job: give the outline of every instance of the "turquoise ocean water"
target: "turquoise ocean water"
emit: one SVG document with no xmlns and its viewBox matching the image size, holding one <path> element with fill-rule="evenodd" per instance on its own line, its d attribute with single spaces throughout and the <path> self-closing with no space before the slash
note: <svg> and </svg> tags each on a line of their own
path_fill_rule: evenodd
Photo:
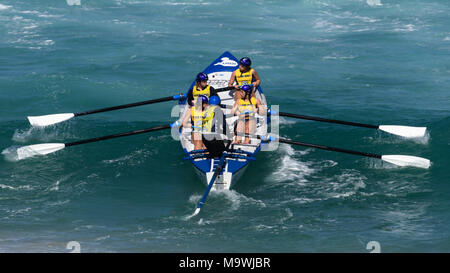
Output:
<svg viewBox="0 0 450 273">
<path fill-rule="evenodd" d="M 275 152 L 260 152 L 232 191 L 210 194 L 200 215 L 186 222 L 185 217 L 192 213 L 205 188 L 178 144 L 166 131 L 71 147 L 50 155 L 12 162 L 0 157 L 0 252 L 65 252 L 68 241 L 79 241 L 82 252 L 370 252 L 365 248 L 370 241 L 380 242 L 382 252 L 450 252 L 450 177 L 446 168 L 450 166 L 450 3 L 446 0 L 423 1 L 413 0 L 206 1 L 88 0 L 74 1 L 56 0 L 0 0 L 0 151 L 19 146 L 50 142 L 66 142 L 160 125 L 175 120 L 170 117 L 171 102 L 82 117 L 44 129 L 30 128 L 26 116 L 66 112 L 76 112 L 167 96 L 186 91 L 195 75 L 226 50 L 238 57 L 249 56 L 260 75 L 269 105 L 280 105 L 280 111 L 374 124 L 395 124 L 427 127 L 427 137 L 409 140 L 367 129 L 281 118 L 280 134 L 291 139 L 381 154 L 406 154 L 429 158 L 432 162 L 431 169 L 397 168 L 373 160 L 350 155 L 282 145 Z"/>
</svg>

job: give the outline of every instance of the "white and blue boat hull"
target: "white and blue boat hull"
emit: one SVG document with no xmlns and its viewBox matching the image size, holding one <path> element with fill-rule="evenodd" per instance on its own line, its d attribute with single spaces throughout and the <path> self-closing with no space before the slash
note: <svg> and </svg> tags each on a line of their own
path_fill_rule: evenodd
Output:
<svg viewBox="0 0 450 273">
<path fill-rule="evenodd" d="M 250 161 L 255 160 L 256 154 L 260 151 L 261 141 L 253 137 L 250 144 L 233 144 L 226 158 L 226 163 L 221 174 L 217 177 L 212 190 L 227 190 L 233 187 L 245 171 Z M 191 140 L 191 129 L 182 127 L 179 132 L 180 142 L 186 155 L 185 159 L 190 160 L 193 164 L 197 173 L 199 174 L 206 185 L 208 184 L 213 174 L 219 158 L 214 159 L 203 157 L 193 151 L 194 146 Z M 208 84 L 217 89 L 227 87 L 232 72 L 238 68 L 239 62 L 231 53 L 225 52 L 202 72 L 208 74 L 209 78 Z M 225 115 L 229 115 L 235 102 L 233 98 L 234 90 L 232 91 L 220 92 L 221 104 L 226 105 L 223 109 Z M 267 131 L 267 118 L 258 115 L 257 122 L 257 128 L 255 134 L 260 135 L 266 135 Z M 264 107 L 267 107 L 266 100 L 260 86 L 255 93 L 256 97 L 260 100 Z M 189 109 L 189 105 L 184 101 L 180 101 L 180 117 L 183 118 Z M 233 131 L 235 122 L 237 118 L 232 116 L 226 119 L 230 131 Z M 191 87 L 196 83 L 194 82 Z"/>
</svg>

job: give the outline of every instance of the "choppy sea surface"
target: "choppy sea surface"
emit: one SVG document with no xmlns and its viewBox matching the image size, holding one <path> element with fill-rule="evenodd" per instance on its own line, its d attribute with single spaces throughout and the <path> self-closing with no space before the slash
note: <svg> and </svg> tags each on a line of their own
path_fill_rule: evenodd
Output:
<svg viewBox="0 0 450 273">
<path fill-rule="evenodd" d="M 383 252 L 450 252 L 450 177 L 446 168 L 450 167 L 450 1 L 445 0 L 424 1 L 410 0 L 208 1 L 90 0 L 0 0 L 0 150 L 4 152 L 0 160 L 0 252 L 66 252 L 69 241 L 78 241 L 82 252 L 368 252 L 367 243 L 377 241 Z M 430 169 L 401 168 L 363 157 L 285 145 L 272 152 L 260 152 L 232 191 L 210 194 L 200 216 L 187 220 L 206 188 L 189 161 L 183 161 L 184 152 L 166 131 L 71 147 L 45 156 L 16 161 L 6 160 L 7 153 L 19 146 L 50 142 L 67 142 L 160 125 L 175 120 L 170 117 L 171 102 L 81 117 L 43 129 L 29 127 L 26 116 L 82 111 L 167 96 L 186 91 L 195 75 L 225 51 L 229 51 L 237 57 L 249 56 L 259 74 L 269 105 L 279 105 L 279 111 L 373 124 L 393 124 L 428 127 L 424 138 L 410 140 L 369 129 L 281 118 L 279 134 L 290 139 L 374 153 L 412 155 L 429 158 L 433 164 Z"/>
</svg>

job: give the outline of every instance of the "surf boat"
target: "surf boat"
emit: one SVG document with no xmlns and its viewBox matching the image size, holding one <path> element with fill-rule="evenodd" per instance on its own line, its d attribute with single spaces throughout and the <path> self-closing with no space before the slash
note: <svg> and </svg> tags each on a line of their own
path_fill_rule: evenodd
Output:
<svg viewBox="0 0 450 273">
<path fill-rule="evenodd" d="M 220 173 L 217 177 L 211 190 L 224 190 L 232 188 L 245 171 L 250 162 L 255 160 L 256 155 L 261 149 L 261 145 L 264 144 L 259 138 L 250 138 L 251 144 L 231 144 L 231 147 L 226 152 L 224 165 Z M 191 140 L 192 128 L 180 127 L 179 134 L 180 143 L 184 152 L 186 155 L 185 159 L 190 161 L 201 178 L 207 186 L 213 175 L 220 161 L 220 157 L 211 158 L 207 150 L 194 150 L 194 145 Z M 239 67 L 239 60 L 229 52 L 225 52 L 202 71 L 209 76 L 208 84 L 216 89 L 224 89 L 227 87 L 233 71 Z M 226 117 L 226 125 L 231 132 L 234 131 L 234 126 L 238 116 L 231 116 L 231 110 L 235 102 L 233 98 L 235 90 L 229 90 L 227 91 L 218 92 L 221 102 L 221 107 Z M 266 135 L 269 119 L 265 116 L 256 115 L 256 130 L 255 135 Z M 186 99 L 179 101 L 180 109 L 180 117 L 182 117 L 190 111 L 190 107 Z M 262 105 L 267 109 L 267 105 L 266 98 L 260 86 L 255 90 L 255 96 L 260 100 Z M 190 86 L 189 91 L 194 86 L 195 80 Z"/>
</svg>

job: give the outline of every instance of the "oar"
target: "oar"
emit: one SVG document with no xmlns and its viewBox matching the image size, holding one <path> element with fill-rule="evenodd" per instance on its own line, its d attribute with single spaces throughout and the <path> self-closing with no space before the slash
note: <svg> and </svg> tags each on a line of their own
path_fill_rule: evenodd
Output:
<svg viewBox="0 0 450 273">
<path fill-rule="evenodd" d="M 51 125 L 59 123 L 70 119 L 76 117 L 104 112 L 112 111 L 122 109 L 134 107 L 151 104 L 163 102 L 177 100 L 181 100 L 187 97 L 183 94 L 176 94 L 178 95 L 171 96 L 155 99 L 138 102 L 121 105 L 104 108 L 93 110 L 77 113 L 64 113 L 54 114 L 39 116 L 28 116 L 29 123 L 33 126 L 37 126 L 42 127 Z M 226 87 L 224 88 L 216 89 L 217 92 L 229 91 L 235 88 L 233 87 Z"/>
<path fill-rule="evenodd" d="M 58 151 L 67 147 L 79 145 L 94 142 L 110 139 L 151 132 L 168 129 L 175 125 L 175 123 L 172 124 L 159 126 L 146 129 L 138 130 L 127 132 L 110 135 L 88 139 L 73 142 L 65 143 L 49 143 L 30 145 L 21 147 L 17 149 L 18 160 L 24 159 L 30 157 L 37 155 L 44 155 Z"/>
<path fill-rule="evenodd" d="M 172 96 L 157 99 L 149 100 L 127 104 L 110 107 L 93 110 L 77 113 L 64 113 L 54 114 L 39 116 L 29 116 L 27 117 L 29 121 L 32 126 L 38 126 L 42 127 L 51 125 L 59 123 L 70 119 L 76 117 L 111 111 L 128 108 L 157 103 L 175 100 L 179 100 L 185 97 L 182 93 L 178 95 Z"/>
<path fill-rule="evenodd" d="M 197 215 L 200 211 L 202 207 L 205 202 L 208 195 L 218 175 L 219 175 L 226 163 L 225 157 L 228 150 L 232 143 L 232 141 L 229 141 L 219 161 L 218 165 L 217 165 L 206 190 L 197 206 L 196 210 L 195 211 L 192 215 L 188 217 L 188 219 Z"/>
<path fill-rule="evenodd" d="M 315 121 L 333 123 L 352 126 L 368 128 L 373 129 L 377 129 L 392 134 L 401 136 L 407 138 L 413 138 L 422 137 L 425 135 L 426 127 L 418 127 L 395 125 L 375 125 L 359 123 L 346 121 L 329 119 L 317 117 L 302 115 L 287 113 L 283 112 L 279 112 L 279 116 L 283 116 L 288 117 Z M 274 114 L 274 112 L 271 113 Z"/>
<path fill-rule="evenodd" d="M 313 144 L 303 142 L 295 141 L 279 138 L 279 142 L 294 145 L 316 148 L 325 150 L 338 152 L 368 157 L 380 159 L 398 166 L 403 166 L 401 167 L 409 166 L 428 169 L 431 164 L 429 159 L 414 156 L 402 155 L 382 155 L 369 153 L 350 150 L 339 148 Z M 273 140 L 273 138 L 270 139 Z"/>
<path fill-rule="evenodd" d="M 345 153 L 380 159 L 384 161 L 389 162 L 395 165 L 402 166 L 410 166 L 422 168 L 429 168 L 431 164 L 430 160 L 423 158 L 414 156 L 404 155 L 382 155 L 363 152 L 350 150 L 339 148 L 302 142 L 284 139 L 285 138 L 278 138 L 278 142 L 289 144 L 321 149 L 325 150 Z M 255 138 L 259 139 L 266 142 L 275 141 L 277 140 L 277 138 L 269 135 L 261 135 L 251 134 L 237 133 L 236 135 L 244 137 Z"/>
</svg>

